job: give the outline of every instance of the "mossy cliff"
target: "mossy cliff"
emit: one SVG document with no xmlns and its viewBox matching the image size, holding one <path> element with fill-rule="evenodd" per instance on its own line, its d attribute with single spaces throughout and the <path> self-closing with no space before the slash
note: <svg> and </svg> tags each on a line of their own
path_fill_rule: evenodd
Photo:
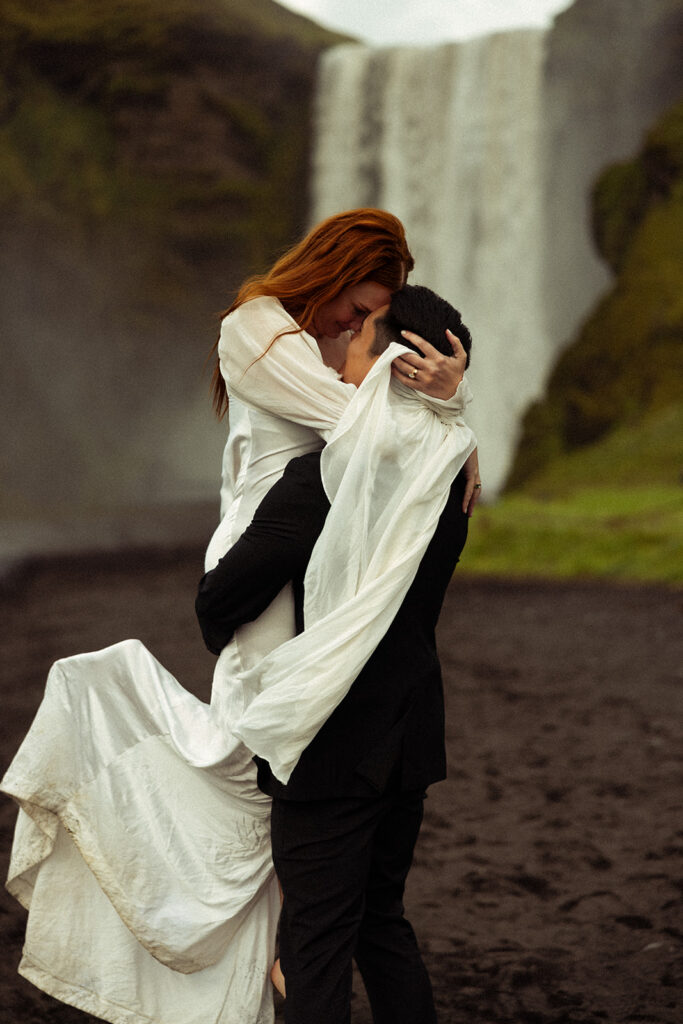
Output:
<svg viewBox="0 0 683 1024">
<path fill-rule="evenodd" d="M 251 264 L 262 262 L 300 226 L 304 201 L 311 97 L 317 51 L 339 39 L 268 0 L 116 0 L 53 0 L 42 7 L 22 0 L 11 0 L 1 9 L 0 34 L 4 70 L 0 96 L 2 120 L 3 206 L 18 204 L 23 212 L 65 214 L 93 225 L 115 220 L 158 231 L 182 258 L 209 260 L 224 255 L 226 242 L 232 246 L 232 257 Z"/>
<path fill-rule="evenodd" d="M 527 411 L 513 468 L 508 479 L 508 490 L 531 490 L 535 480 L 547 476 L 551 466 L 571 453 L 604 440 L 620 429 L 631 428 L 631 440 L 648 436 L 647 423 L 658 421 L 667 409 L 680 403 L 683 396 L 683 101 L 660 120 L 647 137 L 638 158 L 606 169 L 598 181 L 593 194 L 593 223 L 596 246 L 617 276 L 613 287 L 585 323 L 577 340 L 562 354 L 550 378 L 545 398 Z M 604 464 L 607 481 L 612 470 L 617 478 L 620 468 Z M 645 467 L 650 454 L 643 448 L 641 459 Z"/>
<path fill-rule="evenodd" d="M 5 516 L 135 501 L 157 501 L 203 493 L 208 475 L 218 475 L 217 455 L 223 435 L 217 430 L 215 448 L 207 451 L 206 381 L 200 370 L 216 331 L 216 317 L 245 275 L 263 267 L 303 229 L 306 217 L 310 123 L 317 54 L 339 38 L 268 0 L 108 0 L 5 0 L 0 11 L 0 290 L 4 359 L 11 392 L 3 412 L 3 434 L 10 439 L 0 469 Z M 92 429 L 83 431 L 84 409 Z"/>
</svg>

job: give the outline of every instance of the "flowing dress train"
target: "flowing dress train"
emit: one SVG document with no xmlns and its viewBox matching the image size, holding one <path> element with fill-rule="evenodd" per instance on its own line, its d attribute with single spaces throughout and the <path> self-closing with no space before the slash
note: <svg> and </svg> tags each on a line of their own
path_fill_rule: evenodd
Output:
<svg viewBox="0 0 683 1024">
<path fill-rule="evenodd" d="M 7 888 L 30 910 L 20 973 L 53 996 L 116 1024 L 243 1024 L 250 1021 L 266 1024 L 274 1019 L 267 975 L 274 948 L 279 899 L 270 856 L 268 803 L 254 785 L 251 757 L 242 745 L 216 727 L 212 709 L 185 691 L 138 641 L 128 640 L 101 651 L 60 660 L 50 670 L 45 696 L 31 728 L 2 785 L 20 804 Z"/>
</svg>

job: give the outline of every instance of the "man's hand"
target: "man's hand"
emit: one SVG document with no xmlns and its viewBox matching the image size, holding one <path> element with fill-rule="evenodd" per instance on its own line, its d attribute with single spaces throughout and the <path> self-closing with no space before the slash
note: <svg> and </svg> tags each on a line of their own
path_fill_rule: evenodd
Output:
<svg viewBox="0 0 683 1024">
<path fill-rule="evenodd" d="M 453 397 L 463 377 L 467 360 L 466 352 L 456 336 L 447 330 L 446 335 L 453 349 L 453 357 L 445 356 L 418 335 L 407 331 L 401 331 L 402 335 L 423 353 L 424 359 L 416 353 L 407 353 L 394 360 L 392 364 L 392 374 L 404 384 L 412 389 L 423 393 L 431 397 L 446 400 Z"/>
</svg>

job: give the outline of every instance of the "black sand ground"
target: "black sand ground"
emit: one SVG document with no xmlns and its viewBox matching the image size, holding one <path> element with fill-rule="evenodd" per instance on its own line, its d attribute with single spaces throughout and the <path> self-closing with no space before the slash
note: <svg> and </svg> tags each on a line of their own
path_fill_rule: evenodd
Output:
<svg viewBox="0 0 683 1024">
<path fill-rule="evenodd" d="M 440 641 L 447 693 L 450 778 L 431 790 L 406 902 L 433 979 L 442 1024 L 681 1024 L 683 1014 L 683 593 L 633 586 L 476 581 L 456 574 L 441 620 Z M 104 646 L 130 636 L 138 637 L 189 689 L 206 698 L 213 660 L 202 648 L 191 610 L 201 553 L 185 550 L 49 560 L 18 571 L 5 582 L 0 602 L 2 686 L 1 768 L 9 762 L 39 703 L 48 667 L 58 657 Z M 9 1024 L 86 1024 L 94 1019 L 47 997 L 17 976 L 25 914 L 5 892 L 0 897 L 2 957 L 0 1023 Z M 5 798 L 0 804 L 2 864 L 5 873 L 15 810 Z M 354 1024 L 370 1024 L 369 1013 L 361 991 L 354 998 Z"/>
</svg>

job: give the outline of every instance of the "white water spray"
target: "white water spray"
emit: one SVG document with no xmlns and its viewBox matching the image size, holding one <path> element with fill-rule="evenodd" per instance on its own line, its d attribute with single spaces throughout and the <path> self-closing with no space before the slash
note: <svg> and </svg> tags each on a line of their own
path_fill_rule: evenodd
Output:
<svg viewBox="0 0 683 1024">
<path fill-rule="evenodd" d="M 388 209 L 402 219 L 417 266 L 410 280 L 428 285 L 459 308 L 475 339 L 470 376 L 476 398 L 467 416 L 478 437 L 483 471 L 489 495 L 501 487 L 513 452 L 521 411 L 541 393 L 551 356 L 544 328 L 539 240 L 542 236 L 541 102 L 544 31 L 528 29 L 430 49 L 406 48 L 374 50 L 359 46 L 334 48 L 323 62 L 318 93 L 317 137 L 313 181 L 313 221 L 343 209 L 366 205 Z"/>
</svg>

